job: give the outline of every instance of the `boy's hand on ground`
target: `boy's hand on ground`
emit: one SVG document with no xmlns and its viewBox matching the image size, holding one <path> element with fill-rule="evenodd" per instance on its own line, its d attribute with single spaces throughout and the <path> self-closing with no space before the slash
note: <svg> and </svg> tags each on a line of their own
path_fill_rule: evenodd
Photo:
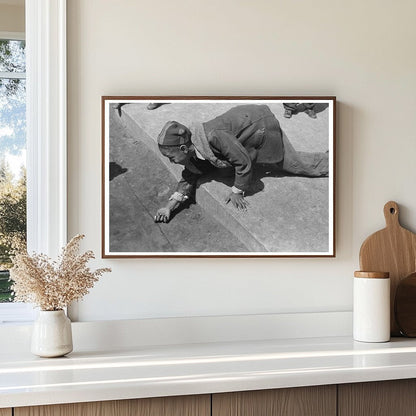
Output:
<svg viewBox="0 0 416 416">
<path fill-rule="evenodd" d="M 166 223 L 169 221 L 171 213 L 171 211 L 170 209 L 166 207 L 161 207 L 157 212 L 154 218 L 154 221 L 157 222 L 162 222 Z"/>
<path fill-rule="evenodd" d="M 244 198 L 243 194 L 242 194 L 231 192 L 224 201 L 227 205 L 230 201 L 238 210 L 242 210 L 246 211 L 249 204 L 248 203 Z"/>
</svg>

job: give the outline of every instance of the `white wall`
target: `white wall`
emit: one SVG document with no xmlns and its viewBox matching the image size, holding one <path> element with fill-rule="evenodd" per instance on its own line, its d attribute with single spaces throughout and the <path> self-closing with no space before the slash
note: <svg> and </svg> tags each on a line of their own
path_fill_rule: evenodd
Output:
<svg viewBox="0 0 416 416">
<path fill-rule="evenodd" d="M 81 321 L 90 320 L 230 314 L 279 313 L 319 311 L 343 311 L 352 309 L 352 275 L 358 264 L 359 247 L 366 236 L 384 226 L 383 206 L 389 199 L 400 203 L 402 224 L 416 231 L 416 130 L 415 126 L 416 110 L 416 3 L 412 0 L 393 2 L 385 0 L 313 0 L 284 1 L 220 0 L 203 1 L 69 0 L 68 5 L 68 45 L 69 207 L 69 237 L 79 232 L 87 234 L 83 248 L 90 248 L 100 257 L 101 232 L 100 213 L 101 160 L 100 97 L 106 95 L 333 95 L 338 97 L 336 220 L 337 224 L 337 257 L 333 259 L 137 259 L 98 260 L 94 265 L 110 266 L 114 271 L 102 279 L 72 314 Z"/>
</svg>

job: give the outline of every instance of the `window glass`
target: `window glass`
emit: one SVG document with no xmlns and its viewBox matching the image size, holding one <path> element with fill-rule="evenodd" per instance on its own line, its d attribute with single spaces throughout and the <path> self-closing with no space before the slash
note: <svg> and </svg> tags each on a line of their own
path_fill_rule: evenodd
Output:
<svg viewBox="0 0 416 416">
<path fill-rule="evenodd" d="M 25 68 L 25 42 L 13 40 L 0 40 L 0 303 L 8 302 L 12 300 L 8 270 L 11 266 L 10 255 L 13 245 L 26 242 L 26 91 Z"/>
<path fill-rule="evenodd" d="M 14 40 L 0 39 L 0 72 L 22 73 L 26 72 L 25 45 L 25 40 Z"/>
</svg>

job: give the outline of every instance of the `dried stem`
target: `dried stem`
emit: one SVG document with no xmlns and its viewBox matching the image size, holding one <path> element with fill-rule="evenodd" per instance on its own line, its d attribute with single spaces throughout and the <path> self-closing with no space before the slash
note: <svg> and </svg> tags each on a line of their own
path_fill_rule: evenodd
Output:
<svg viewBox="0 0 416 416">
<path fill-rule="evenodd" d="M 44 254 L 35 254 L 29 255 L 25 249 L 17 252 L 12 260 L 14 265 L 10 271 L 10 278 L 13 282 L 12 288 L 15 294 L 14 301 L 34 303 L 43 310 L 59 310 L 69 305 L 72 301 L 80 299 L 86 295 L 103 273 L 110 272 L 111 268 L 103 268 L 92 271 L 87 266 L 88 261 L 94 258 L 93 252 L 89 251 L 78 255 L 80 242 L 85 235 L 76 235 L 63 249 L 58 261 L 54 261 Z"/>
</svg>

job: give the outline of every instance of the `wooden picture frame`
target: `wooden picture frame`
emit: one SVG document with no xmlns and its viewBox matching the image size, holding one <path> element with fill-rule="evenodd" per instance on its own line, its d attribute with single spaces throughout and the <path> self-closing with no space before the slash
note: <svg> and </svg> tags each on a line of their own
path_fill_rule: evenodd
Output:
<svg viewBox="0 0 416 416">
<path fill-rule="evenodd" d="M 199 96 L 102 96 L 102 258 L 174 257 L 335 257 L 335 200 L 336 98 L 331 96 L 234 96 L 221 97 Z M 172 152 L 179 157 L 181 165 L 175 162 Z"/>
</svg>

